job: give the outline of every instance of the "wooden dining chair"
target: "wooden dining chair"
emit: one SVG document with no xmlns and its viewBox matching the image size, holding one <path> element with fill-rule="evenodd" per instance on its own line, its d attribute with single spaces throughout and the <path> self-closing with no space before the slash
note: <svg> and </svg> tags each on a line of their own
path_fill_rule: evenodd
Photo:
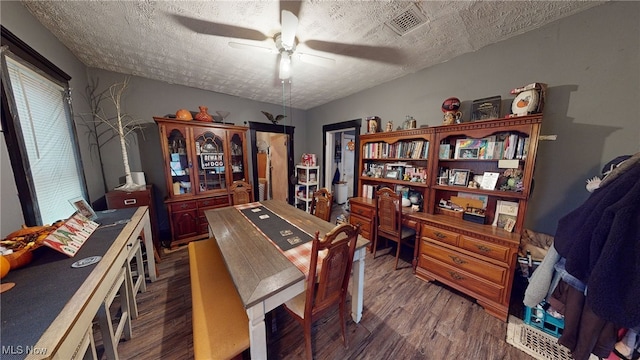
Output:
<svg viewBox="0 0 640 360">
<path fill-rule="evenodd" d="M 346 335 L 346 296 L 354 254 L 360 227 L 349 224 L 342 224 L 335 227 L 320 240 L 318 231 L 312 241 L 311 257 L 308 275 L 306 279 L 306 291 L 284 303 L 285 309 L 303 326 L 304 330 L 306 353 L 308 359 L 312 359 L 312 346 L 311 333 L 312 323 L 336 305 L 339 305 L 339 312 L 344 346 L 348 349 L 348 343 Z M 316 280 L 316 276 L 319 252 L 327 250 Z"/>
<path fill-rule="evenodd" d="M 310 211 L 313 215 L 326 221 L 330 221 L 331 217 L 331 213 L 333 201 L 333 196 L 331 192 L 326 188 L 322 188 L 313 193 Z"/>
<path fill-rule="evenodd" d="M 394 269 L 397 270 L 401 244 L 405 243 L 415 249 L 416 243 L 416 233 L 415 229 L 402 225 L 402 216 L 401 199 L 400 195 L 388 187 L 384 187 L 376 192 L 376 225 L 373 245 L 373 257 L 375 258 L 379 238 L 384 238 L 393 241 L 397 243 L 395 265 Z"/>
<path fill-rule="evenodd" d="M 253 194 L 251 185 L 244 181 L 238 180 L 233 182 L 230 188 L 231 193 L 232 197 L 232 201 L 233 205 L 245 204 L 248 203 L 253 202 Z"/>
</svg>

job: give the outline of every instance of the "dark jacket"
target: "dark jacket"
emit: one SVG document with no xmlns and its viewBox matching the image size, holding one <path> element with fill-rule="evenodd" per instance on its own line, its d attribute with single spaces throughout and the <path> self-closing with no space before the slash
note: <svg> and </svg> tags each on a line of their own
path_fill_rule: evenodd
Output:
<svg viewBox="0 0 640 360">
<path fill-rule="evenodd" d="M 566 270 L 587 285 L 586 301 L 595 314 L 619 326 L 632 327 L 640 325 L 640 255 L 640 162 L 637 154 L 629 160 L 634 159 L 633 165 L 625 167 L 624 171 L 618 171 L 613 180 L 607 182 L 605 186 L 595 190 L 583 204 L 560 220 L 554 241 L 554 245 L 559 254 L 566 259 Z"/>
</svg>

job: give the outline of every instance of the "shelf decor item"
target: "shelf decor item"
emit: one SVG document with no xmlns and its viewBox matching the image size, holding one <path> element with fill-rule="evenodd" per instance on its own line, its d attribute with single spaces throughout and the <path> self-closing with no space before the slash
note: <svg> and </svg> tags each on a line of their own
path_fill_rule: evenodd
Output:
<svg viewBox="0 0 640 360">
<path fill-rule="evenodd" d="M 501 96 L 494 96 L 475 100 L 472 103 L 471 117 L 471 121 L 476 121 L 485 120 L 496 119 L 500 117 L 501 109 Z"/>
<path fill-rule="evenodd" d="M 204 106 L 199 106 L 200 113 L 199 111 L 199 113 L 195 115 L 195 119 L 199 121 L 207 122 L 211 122 L 213 121 L 213 117 L 208 113 L 208 107 Z"/>
<path fill-rule="evenodd" d="M 451 174 L 450 181 L 451 185 L 458 186 L 467 186 L 469 179 L 470 170 L 458 169 L 452 169 Z"/>
<path fill-rule="evenodd" d="M 381 120 L 378 116 L 372 116 L 365 118 L 365 119 L 367 123 L 368 134 L 372 134 L 375 133 L 380 132 Z"/>
<path fill-rule="evenodd" d="M 191 112 L 185 109 L 179 109 L 176 113 L 176 119 L 179 120 L 189 121 L 193 119 Z"/>
<path fill-rule="evenodd" d="M 518 116 L 522 116 L 535 113 L 541 113 L 544 106 L 544 101 L 547 85 L 543 83 L 533 83 L 511 90 L 510 94 L 517 94 L 512 103 L 511 109 L 512 113 L 511 117 Z"/>
</svg>

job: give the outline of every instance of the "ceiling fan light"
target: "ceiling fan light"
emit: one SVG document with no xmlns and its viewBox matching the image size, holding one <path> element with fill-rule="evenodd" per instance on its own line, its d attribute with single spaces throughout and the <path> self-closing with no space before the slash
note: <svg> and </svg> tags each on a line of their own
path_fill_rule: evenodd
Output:
<svg viewBox="0 0 640 360">
<path fill-rule="evenodd" d="M 289 53 L 283 52 L 281 55 L 279 71 L 279 77 L 281 80 L 285 80 L 290 78 L 291 76 L 291 58 Z"/>
</svg>

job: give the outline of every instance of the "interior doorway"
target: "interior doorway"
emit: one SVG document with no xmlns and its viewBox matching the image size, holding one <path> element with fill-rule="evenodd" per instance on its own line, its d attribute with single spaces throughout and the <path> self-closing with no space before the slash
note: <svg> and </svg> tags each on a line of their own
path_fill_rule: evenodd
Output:
<svg viewBox="0 0 640 360">
<path fill-rule="evenodd" d="M 357 196 L 358 192 L 357 185 L 357 175 L 359 159 L 359 138 L 361 123 L 361 119 L 347 121 L 323 126 L 324 169 L 324 186 L 332 190 L 335 202 L 342 205 L 348 198 Z"/>
<path fill-rule="evenodd" d="M 293 199 L 290 195 L 293 191 L 293 185 L 289 180 L 293 175 L 293 137 L 294 127 L 254 122 L 249 122 L 252 150 L 252 154 L 254 199 L 259 200 L 275 199 L 285 201 L 293 205 Z"/>
</svg>

